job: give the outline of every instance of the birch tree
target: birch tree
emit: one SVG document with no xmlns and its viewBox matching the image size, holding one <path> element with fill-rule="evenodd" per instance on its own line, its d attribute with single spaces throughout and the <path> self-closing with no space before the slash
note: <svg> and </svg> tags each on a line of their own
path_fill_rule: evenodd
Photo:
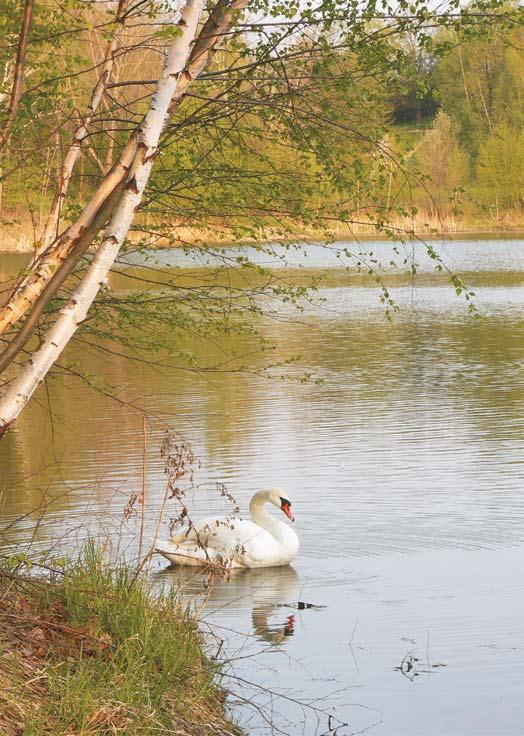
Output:
<svg viewBox="0 0 524 736">
<path fill-rule="evenodd" d="M 150 106 L 137 136 L 136 155 L 132 163 L 120 198 L 96 256 L 81 284 L 78 288 L 35 354 L 11 386 L 9 391 L 0 404 L 0 428 L 6 428 L 16 418 L 48 371 L 62 351 L 82 320 L 86 317 L 88 310 L 107 274 L 129 229 L 135 208 L 139 203 L 149 176 L 157 150 L 159 138 L 166 121 L 169 106 L 174 97 L 183 74 L 189 79 L 189 72 L 186 66 L 205 0 L 187 0 L 178 23 L 180 32 L 167 51 L 165 65 Z"/>
<path fill-rule="evenodd" d="M 57 234 L 61 205 L 67 195 L 72 174 L 75 166 L 80 156 L 82 144 L 88 135 L 91 121 L 101 102 L 111 77 L 115 59 L 115 52 L 118 47 L 119 42 L 125 20 L 125 14 L 131 0 L 119 0 L 115 16 L 116 29 L 110 36 L 99 72 L 98 78 L 93 90 L 83 118 L 75 132 L 70 146 L 65 156 L 57 183 L 53 199 L 45 225 L 41 240 L 35 252 L 37 257 L 50 246 Z"/>
<path fill-rule="evenodd" d="M 140 202 L 155 158 L 158 153 L 158 143 L 169 114 L 173 112 L 191 83 L 206 66 L 214 46 L 231 25 L 234 13 L 243 9 L 246 0 L 233 0 L 229 3 L 219 2 L 211 11 L 197 38 L 197 28 L 204 6 L 204 0 L 187 0 L 177 23 L 179 32 L 167 51 L 163 71 L 149 108 L 140 127 L 131 138 L 119 160 L 73 228 L 69 229 L 67 235 L 45 251 L 45 256 L 35 269 L 36 278 L 26 278 L 18 285 L 4 310 L 9 316 L 4 318 L 3 325 L 11 325 L 40 294 L 47 296 L 45 288 L 52 284 L 48 292 L 50 296 L 62 281 L 51 274 L 57 265 L 67 263 L 67 257 L 77 260 L 84 253 L 112 206 L 115 192 L 120 194 L 109 225 L 100 245 L 95 259 L 81 285 L 75 292 L 41 346 L 0 401 L 0 432 L 4 433 L 18 415 L 65 346 L 88 310 L 107 274 L 130 227 L 133 215 Z M 99 79 L 92 100 L 98 95 Z M 77 252 L 72 251 L 76 244 Z"/>
<path fill-rule="evenodd" d="M 75 88 L 79 74 L 69 72 L 39 81 L 42 89 L 55 84 L 64 103 L 64 111 L 46 109 L 42 126 L 53 137 L 71 131 L 57 173 L 53 197 L 32 262 L 10 287 L 0 311 L 0 339 L 5 347 L 0 359 L 5 391 L 0 399 L 0 433 L 5 434 L 72 338 L 112 305 L 109 300 L 94 301 L 127 240 L 138 210 L 135 232 L 172 243 L 173 222 L 197 223 L 210 228 L 224 227 L 237 236 L 277 222 L 279 233 L 311 225 L 329 228 L 332 222 L 356 222 L 374 211 L 380 228 L 383 172 L 377 162 L 389 116 L 382 100 L 394 81 L 390 70 L 404 62 L 395 39 L 407 32 L 421 44 L 430 45 L 434 28 L 460 25 L 474 30 L 486 18 L 493 20 L 487 0 L 470 12 L 452 1 L 445 11 L 434 12 L 421 0 L 383 8 L 381 12 L 358 3 L 329 0 L 304 8 L 292 2 L 220 0 L 210 6 L 203 0 L 187 0 L 176 19 L 169 4 L 122 0 L 104 5 L 106 16 L 93 4 L 89 24 L 103 34 L 105 49 L 100 60 L 84 71 L 94 79 L 91 91 L 83 93 L 83 113 L 67 102 L 66 91 Z M 96 143 L 104 134 L 116 156 L 110 169 L 92 176 L 87 199 L 79 208 L 74 190 L 78 164 L 91 149 L 97 162 Z M 112 78 L 117 54 L 125 60 L 137 55 L 136 76 Z M 62 35 L 82 37 L 83 4 L 68 0 L 75 20 Z M 295 298 L 287 286 L 269 284 L 273 297 Z M 147 76 L 160 52 L 165 60 L 158 80 Z M 238 293 L 247 311 L 259 309 L 246 289 Z M 185 304 L 200 309 L 202 298 L 184 295 Z M 57 32 L 50 30 L 38 42 L 51 44 Z M 166 304 L 175 309 L 178 292 L 174 287 Z M 155 224 L 144 224 L 143 211 L 153 212 Z M 140 310 L 146 302 L 135 299 L 129 309 Z M 142 34 L 138 42 L 129 35 L 139 27 Z M 19 159 L 25 166 L 23 145 L 19 145 Z M 115 311 L 126 312 L 115 297 Z M 47 97 L 37 86 L 42 106 Z M 231 313 L 231 291 L 225 308 Z M 166 310 L 161 320 L 171 321 Z"/>
<path fill-rule="evenodd" d="M 0 154 L 7 140 L 17 113 L 22 95 L 23 89 L 27 49 L 34 8 L 34 0 L 25 0 L 24 6 L 23 17 L 17 48 L 16 59 L 14 69 L 13 80 L 8 109 L 6 119 L 3 121 L 2 130 L 0 134 Z"/>
</svg>

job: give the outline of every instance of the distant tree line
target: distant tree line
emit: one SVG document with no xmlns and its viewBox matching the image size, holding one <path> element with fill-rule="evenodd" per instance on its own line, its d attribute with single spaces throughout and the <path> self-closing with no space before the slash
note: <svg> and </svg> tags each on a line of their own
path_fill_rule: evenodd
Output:
<svg viewBox="0 0 524 736">
<path fill-rule="evenodd" d="M 495 33 L 483 38 L 463 39 L 454 32 L 444 31 L 436 36 L 434 46 L 429 50 L 406 45 L 406 53 L 412 61 L 402 94 L 390 96 L 393 120 L 398 126 L 401 142 L 398 147 L 410 157 L 411 170 L 421 176 L 420 184 L 411 189 L 411 196 L 417 206 L 431 213 L 466 215 L 470 219 L 484 215 L 497 222 L 512 214 L 517 225 L 524 209 L 524 34 L 522 27 L 514 26 L 501 33 Z M 439 54 L 439 44 L 449 46 L 449 53 Z"/>
</svg>

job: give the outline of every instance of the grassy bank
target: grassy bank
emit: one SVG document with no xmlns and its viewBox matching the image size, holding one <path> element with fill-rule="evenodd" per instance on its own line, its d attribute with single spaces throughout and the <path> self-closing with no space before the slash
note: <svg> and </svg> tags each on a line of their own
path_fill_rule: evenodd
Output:
<svg viewBox="0 0 524 736">
<path fill-rule="evenodd" d="M 512 210 L 496 219 L 485 214 L 462 216 L 440 215 L 420 212 L 415 219 L 396 217 L 379 229 L 374 223 L 365 220 L 345 223 L 335 221 L 326 223 L 326 230 L 319 230 L 298 221 L 283 222 L 280 227 L 271 226 L 252 228 L 253 233 L 236 240 L 238 244 L 306 240 L 350 240 L 374 237 L 410 237 L 412 233 L 419 237 L 456 237 L 461 235 L 474 234 L 522 233 L 524 229 L 524 214 Z M 213 227 L 204 228 L 190 227 L 182 224 L 166 227 L 170 237 L 147 235 L 148 226 L 137 218 L 137 231 L 129 237 L 132 242 L 145 241 L 152 247 L 162 248 L 186 245 L 197 245 L 218 246 L 231 244 L 235 239 L 226 223 L 217 222 Z M 34 250 L 35 238 L 35 228 L 27 218 L 22 218 L 1 227 L 0 252 L 29 253 Z M 140 230 L 141 223 L 145 231 Z"/>
<path fill-rule="evenodd" d="M 107 565 L 93 548 L 89 548 L 78 562 L 46 574 L 45 578 L 21 573 L 8 558 L 0 561 L 0 733 L 5 736 L 74 736 L 174 734 L 185 736 L 237 735 L 239 731 L 225 719 L 222 690 L 217 685 L 217 673 L 202 651 L 202 643 L 193 618 L 173 592 L 156 593 L 145 579 L 134 580 L 132 570 L 122 565 L 113 568 Z"/>
</svg>

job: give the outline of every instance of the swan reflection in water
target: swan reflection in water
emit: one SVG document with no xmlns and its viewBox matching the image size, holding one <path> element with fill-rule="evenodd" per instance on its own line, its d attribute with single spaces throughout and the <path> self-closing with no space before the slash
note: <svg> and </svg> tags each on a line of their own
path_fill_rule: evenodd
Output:
<svg viewBox="0 0 524 736">
<path fill-rule="evenodd" d="M 281 644 L 294 633 L 295 619 L 294 610 L 296 610 L 300 592 L 300 579 L 294 568 L 289 566 L 232 570 L 229 581 L 220 575 L 213 575 L 211 579 L 208 571 L 185 567 L 169 567 L 156 574 L 158 580 L 176 585 L 183 594 L 195 596 L 206 600 L 206 607 L 210 613 L 217 609 L 251 610 L 251 620 L 254 634 L 257 639 L 276 645 Z"/>
</svg>

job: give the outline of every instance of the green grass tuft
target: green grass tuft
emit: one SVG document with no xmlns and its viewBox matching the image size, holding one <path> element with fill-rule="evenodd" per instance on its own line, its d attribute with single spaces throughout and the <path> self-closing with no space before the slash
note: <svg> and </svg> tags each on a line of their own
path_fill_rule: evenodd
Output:
<svg viewBox="0 0 524 736">
<path fill-rule="evenodd" d="M 181 602 L 173 591 L 154 589 L 146 578 L 135 578 L 134 571 L 125 565 L 109 566 L 94 546 L 90 544 L 78 562 L 65 565 L 63 573 L 45 581 L 9 573 L 8 568 L 0 569 L 0 610 L 6 625 L 0 637 L 0 688 L 4 682 L 10 684 L 0 697 L 0 732 L 8 736 L 70 736 L 112 734 L 141 735 L 176 734 L 192 736 L 239 733 L 223 716 L 223 693 L 217 685 L 217 671 L 203 655 L 201 638 L 187 604 Z"/>
</svg>

